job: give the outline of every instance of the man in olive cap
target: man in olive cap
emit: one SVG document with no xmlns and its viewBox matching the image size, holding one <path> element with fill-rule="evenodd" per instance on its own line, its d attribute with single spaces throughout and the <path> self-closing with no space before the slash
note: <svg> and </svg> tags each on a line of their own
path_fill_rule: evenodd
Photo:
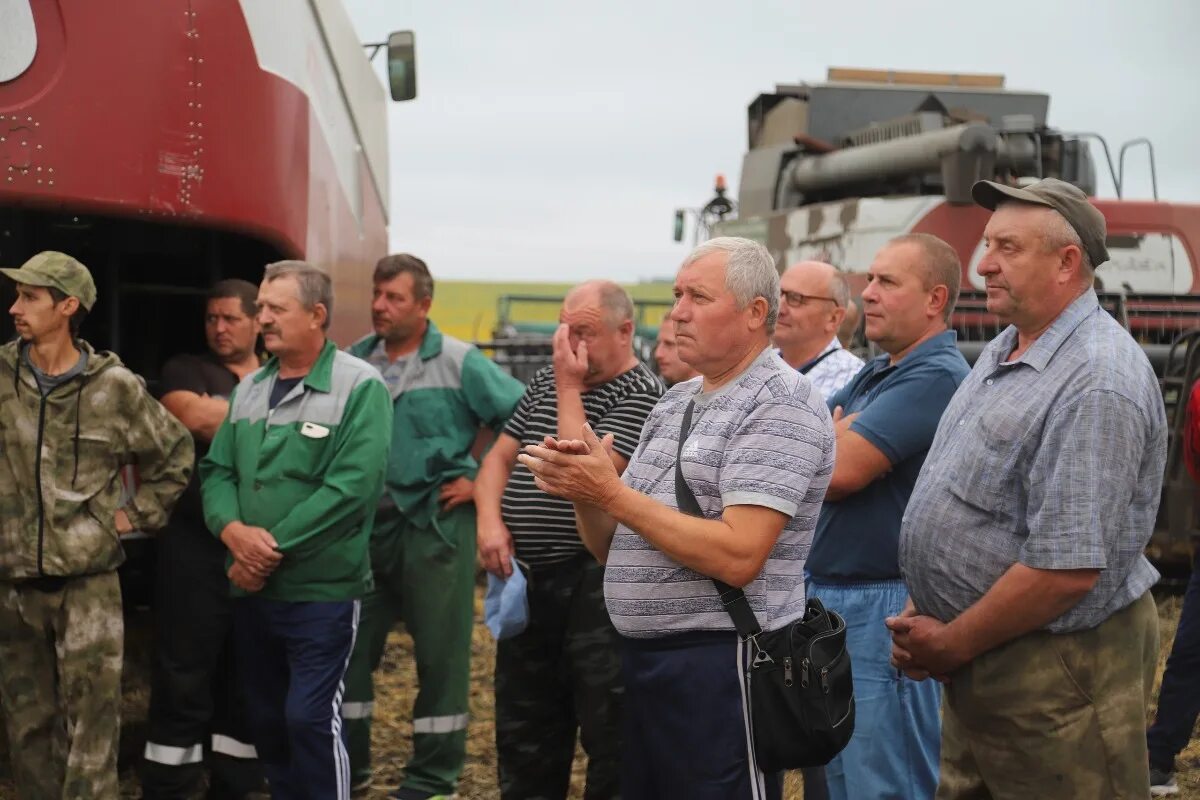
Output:
<svg viewBox="0 0 1200 800">
<path fill-rule="evenodd" d="M 975 202 L 994 211 L 985 229 L 985 252 L 976 270 L 986 281 L 988 309 L 1010 324 L 983 352 L 944 413 L 903 518 L 899 565 L 911 593 L 908 608 L 886 622 L 893 633 L 892 662 L 912 677 L 946 679 L 938 798 L 993 797 L 1147 797 L 1150 791 L 1144 726 L 1158 654 L 1157 610 L 1149 592 L 1159 575 L 1142 554 L 1154 528 L 1166 455 L 1166 422 L 1159 386 L 1147 357 L 1130 335 L 1099 305 L 1093 289 L 1094 269 L 1107 260 L 1105 220 L 1080 189 L 1054 178 L 1019 188 L 983 181 L 973 187 Z"/>
<path fill-rule="evenodd" d="M 0 348 L 0 689 L 18 795 L 27 798 L 106 798 L 118 796 L 117 761 L 123 642 L 122 603 L 116 570 L 124 558 L 118 535 L 132 530 L 161 528 L 192 470 L 192 441 L 185 428 L 148 394 L 142 382 L 111 353 L 98 352 L 77 336 L 80 324 L 96 300 L 96 287 L 85 266 L 63 253 L 42 252 L 17 269 L 0 270 L 16 284 L 16 300 L 10 308 L 18 338 Z M 139 480 L 130 500 L 122 506 L 122 468 L 136 463 Z"/>
</svg>

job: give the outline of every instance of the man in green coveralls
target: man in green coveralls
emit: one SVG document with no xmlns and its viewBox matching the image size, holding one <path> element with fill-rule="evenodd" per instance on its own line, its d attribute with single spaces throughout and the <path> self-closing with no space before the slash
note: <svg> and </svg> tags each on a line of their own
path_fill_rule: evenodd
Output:
<svg viewBox="0 0 1200 800">
<path fill-rule="evenodd" d="M 476 516 L 473 501 L 473 481 L 478 465 L 471 452 L 483 427 L 498 431 L 514 410 L 525 388 L 471 345 L 442 334 L 428 317 L 434 283 L 423 260 L 403 253 L 382 258 L 375 268 L 372 313 L 374 333 L 355 343 L 349 351 L 379 368 L 394 400 L 393 435 L 385 489 L 370 542 L 375 588 L 364 600 L 358 635 L 349 670 L 343 714 L 349 737 L 353 786 L 361 792 L 371 784 L 370 731 L 374 693 L 371 673 L 379 664 L 388 633 L 399 617 L 412 635 L 420 689 L 413 710 L 413 753 L 395 797 L 411 800 L 448 796 L 454 792 L 465 758 L 475 563 Z"/>
</svg>

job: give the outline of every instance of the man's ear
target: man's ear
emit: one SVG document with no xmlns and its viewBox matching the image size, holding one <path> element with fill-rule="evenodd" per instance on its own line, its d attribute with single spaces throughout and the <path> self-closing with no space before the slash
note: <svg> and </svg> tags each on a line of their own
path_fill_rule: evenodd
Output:
<svg viewBox="0 0 1200 800">
<path fill-rule="evenodd" d="M 757 296 L 749 303 L 750 314 L 748 325 L 751 330 L 760 330 L 765 327 L 769 309 L 768 301 L 763 296 Z"/>
</svg>

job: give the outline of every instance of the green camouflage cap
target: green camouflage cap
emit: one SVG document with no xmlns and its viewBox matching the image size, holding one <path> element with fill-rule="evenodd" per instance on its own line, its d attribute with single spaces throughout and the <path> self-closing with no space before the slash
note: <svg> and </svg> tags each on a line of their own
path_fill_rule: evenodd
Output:
<svg viewBox="0 0 1200 800">
<path fill-rule="evenodd" d="M 1011 200 L 1048 207 L 1058 212 L 1078 234 L 1094 269 L 1110 259 L 1106 247 L 1106 223 L 1102 214 L 1088 199 L 1086 194 L 1076 186 L 1055 178 L 1045 178 L 1020 188 L 989 181 L 977 181 L 972 188 L 972 196 L 977 204 L 992 211 L 1003 200 Z"/>
<path fill-rule="evenodd" d="M 0 269 L 0 273 L 19 283 L 32 286 L 53 287 L 72 297 L 77 298 L 82 306 L 90 312 L 96 300 L 97 292 L 92 276 L 86 267 L 76 259 L 63 253 L 54 251 L 44 251 L 32 257 L 17 269 Z"/>
</svg>

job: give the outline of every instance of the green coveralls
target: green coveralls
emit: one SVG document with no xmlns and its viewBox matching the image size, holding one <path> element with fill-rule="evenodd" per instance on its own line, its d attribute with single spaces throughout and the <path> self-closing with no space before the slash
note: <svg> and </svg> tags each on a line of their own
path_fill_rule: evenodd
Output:
<svg viewBox="0 0 1200 800">
<path fill-rule="evenodd" d="M 373 335 L 356 342 L 348 351 L 379 367 L 391 392 L 394 407 L 393 434 L 383 503 L 377 515 L 370 545 L 376 588 L 364 598 L 355 648 L 347 674 L 343 715 L 349 739 L 352 779 L 355 784 L 370 776 L 370 730 L 374 696 L 372 671 L 379 666 L 387 635 L 400 618 L 413 638 L 419 690 L 413 709 L 413 754 L 406 766 L 402 787 L 434 794 L 452 794 L 462 771 L 465 754 L 473 618 L 475 558 L 475 508 L 469 503 L 442 514 L 438 500 L 440 487 L 458 477 L 474 478 L 478 465 L 470 452 L 482 424 L 499 431 L 516 406 L 525 388 L 472 346 L 440 333 L 431 320 L 417 353 L 396 363 L 389 363 L 380 338 Z"/>
</svg>

